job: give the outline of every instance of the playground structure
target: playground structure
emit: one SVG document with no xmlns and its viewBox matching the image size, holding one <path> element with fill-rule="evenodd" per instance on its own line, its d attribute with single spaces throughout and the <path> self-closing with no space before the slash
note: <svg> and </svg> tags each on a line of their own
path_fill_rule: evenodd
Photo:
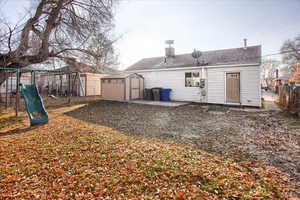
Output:
<svg viewBox="0 0 300 200">
<path fill-rule="evenodd" d="M 4 72 L 5 80 L 0 86 L 0 107 L 3 106 L 7 109 L 9 107 L 14 107 L 15 111 L 15 115 L 18 116 L 20 107 L 20 99 L 23 98 L 26 110 L 29 117 L 31 126 L 49 122 L 48 121 L 48 115 L 46 110 L 44 106 L 42 97 L 49 96 L 53 98 L 56 98 L 60 96 L 68 97 L 68 103 L 71 103 L 71 96 L 85 96 L 79 72 L 74 71 L 58 70 L 49 70 L 29 69 L 7 68 L 0 68 L 0 72 Z"/>
</svg>

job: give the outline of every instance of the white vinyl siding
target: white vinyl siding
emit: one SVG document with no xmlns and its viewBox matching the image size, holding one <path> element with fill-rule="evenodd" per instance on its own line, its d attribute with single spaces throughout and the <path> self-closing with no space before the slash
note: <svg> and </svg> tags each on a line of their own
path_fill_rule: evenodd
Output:
<svg viewBox="0 0 300 200">
<path fill-rule="evenodd" d="M 8 80 L 8 93 L 16 91 L 16 77 L 9 77 Z M 31 84 L 31 76 L 21 76 L 20 80 L 20 84 L 21 83 L 25 85 L 27 85 Z M 6 93 L 6 84 L 7 82 L 6 81 L 4 82 L 0 85 L 0 94 L 2 93 Z"/>
<path fill-rule="evenodd" d="M 243 77 L 241 85 L 242 85 L 241 90 L 242 101 L 242 105 L 257 106 L 261 106 L 260 84 L 260 72 L 259 68 L 251 70 L 243 71 L 243 74 L 242 72 Z"/>
<path fill-rule="evenodd" d="M 240 88 L 241 92 L 240 96 L 241 100 L 241 105 L 254 106 L 261 107 L 260 80 L 260 68 L 257 64 L 256 66 L 238 66 L 230 67 L 232 66 L 216 67 L 205 67 L 204 74 L 206 81 L 206 103 L 222 104 L 226 104 L 226 86 L 225 80 L 226 72 L 240 72 Z M 185 87 L 185 72 L 200 72 L 200 78 L 201 76 L 201 68 L 196 69 L 174 69 L 151 71 L 146 72 L 144 71 L 135 71 L 136 73 L 141 74 L 144 78 L 145 84 L 145 88 L 151 88 L 155 87 L 170 88 L 172 89 L 171 96 L 171 100 L 178 101 L 192 101 L 199 102 L 201 97 L 201 89 L 198 87 Z"/>
<path fill-rule="evenodd" d="M 207 76 L 208 82 L 208 103 L 226 104 L 226 91 L 225 78 L 226 72 L 240 72 L 240 86 L 241 96 L 240 94 L 241 101 L 241 105 L 254 106 L 261 106 L 260 83 L 260 70 L 259 66 L 252 66 L 250 67 L 236 67 L 216 68 L 208 69 L 208 78 Z"/>
<path fill-rule="evenodd" d="M 224 99 L 225 95 L 225 78 L 224 73 L 222 70 L 218 69 L 208 69 L 207 72 L 207 95 L 207 99 L 208 103 L 223 104 L 225 103 Z"/>
<path fill-rule="evenodd" d="M 173 100 L 178 101 L 199 101 L 200 99 L 200 88 L 198 87 L 185 87 L 185 73 L 188 72 L 199 72 L 201 75 L 201 69 L 196 69 L 191 70 L 176 70 L 164 71 L 144 72 L 137 73 L 140 74 L 144 77 L 145 88 L 151 88 L 155 87 L 168 88 L 172 89 L 171 96 L 169 97 Z"/>
</svg>

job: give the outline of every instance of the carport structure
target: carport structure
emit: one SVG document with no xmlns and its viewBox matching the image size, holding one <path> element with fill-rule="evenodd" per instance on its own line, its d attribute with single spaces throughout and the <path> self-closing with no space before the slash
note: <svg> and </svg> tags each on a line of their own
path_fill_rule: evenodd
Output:
<svg viewBox="0 0 300 200">
<path fill-rule="evenodd" d="M 138 74 L 134 73 L 132 74 L 124 74 L 107 76 L 102 78 L 101 81 L 101 91 L 103 99 L 112 100 L 132 100 L 141 99 L 143 98 L 144 88 L 144 77 Z"/>
</svg>

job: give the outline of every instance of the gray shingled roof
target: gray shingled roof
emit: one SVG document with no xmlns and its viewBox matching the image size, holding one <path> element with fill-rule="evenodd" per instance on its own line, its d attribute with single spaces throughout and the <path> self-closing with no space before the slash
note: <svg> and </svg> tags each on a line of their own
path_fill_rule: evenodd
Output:
<svg viewBox="0 0 300 200">
<path fill-rule="evenodd" d="M 243 48 L 236 48 L 219 50 L 209 51 L 204 51 L 199 59 L 200 62 L 204 62 L 208 66 L 224 65 L 243 64 L 250 64 L 261 63 L 261 45 L 257 46 L 250 46 L 245 49 Z M 144 58 L 126 69 L 125 71 L 145 70 L 158 69 L 172 68 L 185 67 L 197 66 L 196 63 L 190 52 L 189 54 L 185 54 L 177 55 L 173 58 L 167 58 L 167 62 L 165 64 L 165 57 Z"/>
</svg>

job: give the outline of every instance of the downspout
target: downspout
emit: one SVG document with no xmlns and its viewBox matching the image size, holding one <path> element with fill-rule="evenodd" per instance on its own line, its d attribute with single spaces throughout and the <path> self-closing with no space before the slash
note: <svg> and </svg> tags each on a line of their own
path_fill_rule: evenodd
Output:
<svg viewBox="0 0 300 200">
<path fill-rule="evenodd" d="M 127 95 L 126 91 L 127 89 L 126 78 L 122 79 L 124 80 L 124 101 L 126 101 L 126 93 Z"/>
</svg>

